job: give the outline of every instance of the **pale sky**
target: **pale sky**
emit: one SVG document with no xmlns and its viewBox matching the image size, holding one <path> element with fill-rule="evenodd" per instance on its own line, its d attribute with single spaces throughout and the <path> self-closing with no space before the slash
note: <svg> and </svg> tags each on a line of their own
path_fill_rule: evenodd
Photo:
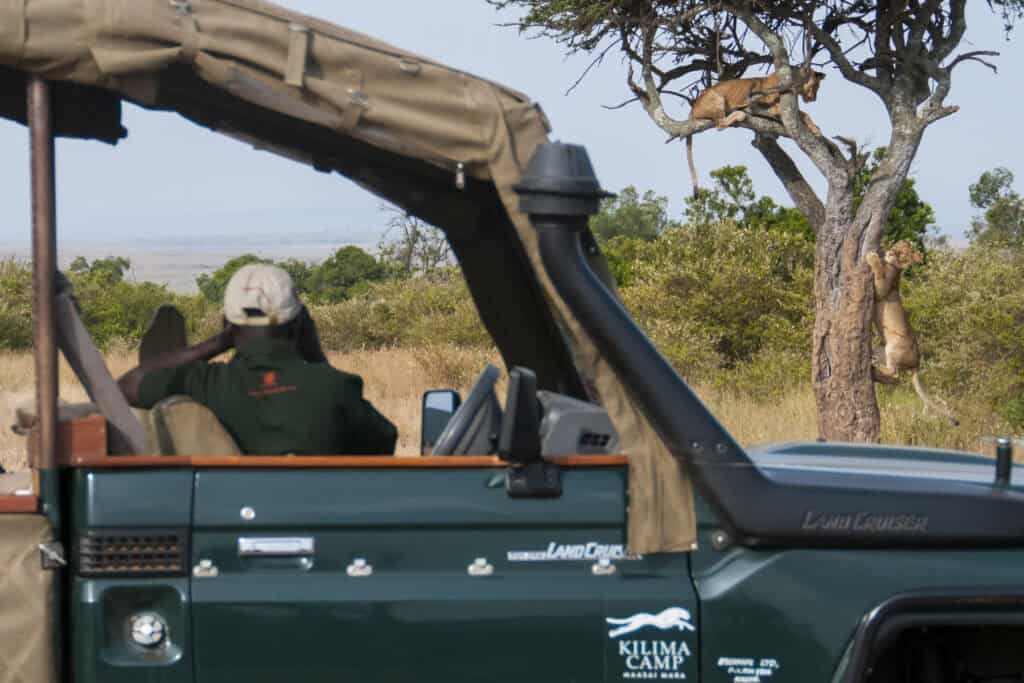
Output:
<svg viewBox="0 0 1024 683">
<path fill-rule="evenodd" d="M 204 242 L 211 235 L 330 234 L 350 232 L 356 242 L 376 233 L 382 224 L 380 201 L 337 175 L 328 176 L 213 134 L 174 116 L 128 107 L 124 118 L 131 135 L 115 149 L 99 143 L 63 141 L 58 145 L 59 231 L 63 240 L 117 243 L 132 239 L 175 238 Z M 560 47 L 546 39 L 530 40 L 496 24 L 506 20 L 482 0 L 376 0 L 370 4 L 334 0 L 279 0 L 280 4 L 359 30 L 391 43 L 526 92 L 543 106 L 554 126 L 553 138 L 587 145 L 602 184 L 614 191 L 630 184 L 668 196 L 677 215 L 690 185 L 682 144 L 664 145 L 665 136 L 637 105 L 613 112 L 601 107 L 626 99 L 625 68 L 617 58 L 610 58 L 569 95 L 564 94 L 589 61 L 586 57 L 565 58 Z M 961 105 L 961 113 L 934 125 L 926 135 L 913 170 L 921 195 L 934 206 L 940 228 L 957 240 L 972 217 L 966 188 L 985 170 L 1002 164 L 1024 177 L 1024 144 L 1015 132 L 1024 90 L 1024 51 L 1018 38 L 1006 43 L 998 20 L 973 1 L 966 49 L 1000 49 L 999 76 L 973 63 L 959 67 L 948 103 Z M 828 135 L 840 134 L 877 145 L 886 142 L 888 129 L 881 102 L 829 70 L 817 102 L 805 107 Z M 29 229 L 27 130 L 10 122 L 0 122 L 0 200 L 6 208 L 0 231 L 0 242 L 28 243 Z M 695 137 L 696 164 L 706 182 L 708 172 L 727 163 L 749 166 L 757 191 L 791 204 L 765 163 L 750 145 L 750 131 L 730 130 Z M 820 187 L 818 172 L 804 163 L 806 174 Z M 672 114 L 685 118 L 685 109 L 678 106 Z"/>
</svg>

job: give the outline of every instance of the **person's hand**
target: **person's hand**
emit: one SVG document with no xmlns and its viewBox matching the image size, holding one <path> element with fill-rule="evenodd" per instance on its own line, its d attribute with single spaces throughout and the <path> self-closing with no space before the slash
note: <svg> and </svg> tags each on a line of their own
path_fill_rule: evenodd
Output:
<svg viewBox="0 0 1024 683">
<path fill-rule="evenodd" d="M 307 362 L 314 363 L 328 362 L 326 356 L 322 348 L 316 326 L 307 308 L 304 304 L 298 316 L 297 325 L 298 329 L 296 345 L 300 353 Z"/>
</svg>

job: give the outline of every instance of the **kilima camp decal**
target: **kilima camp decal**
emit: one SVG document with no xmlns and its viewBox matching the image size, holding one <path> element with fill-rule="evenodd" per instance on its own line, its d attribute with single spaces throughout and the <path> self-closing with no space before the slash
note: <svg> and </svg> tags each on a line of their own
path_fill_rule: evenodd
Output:
<svg viewBox="0 0 1024 683">
<path fill-rule="evenodd" d="M 622 678 L 626 680 L 681 680 L 686 678 L 684 665 L 692 653 L 685 635 L 696 631 L 690 612 L 682 607 L 669 607 L 658 613 L 640 612 L 627 617 L 609 617 L 605 619 L 609 627 L 608 636 L 622 667 Z"/>
</svg>

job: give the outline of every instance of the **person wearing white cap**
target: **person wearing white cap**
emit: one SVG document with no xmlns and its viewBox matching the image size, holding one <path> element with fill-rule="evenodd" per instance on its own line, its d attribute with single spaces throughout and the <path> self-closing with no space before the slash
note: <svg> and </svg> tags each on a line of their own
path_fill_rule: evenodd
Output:
<svg viewBox="0 0 1024 683">
<path fill-rule="evenodd" d="M 301 301 L 287 272 L 270 264 L 246 264 L 229 280 L 223 301 L 224 327 L 220 333 L 194 346 L 165 352 L 144 362 L 118 380 L 127 401 L 136 407 L 149 408 L 170 395 L 186 395 L 211 409 L 245 454 L 353 454 L 368 455 L 393 453 L 397 437 L 396 427 L 363 398 L 361 377 L 331 368 L 321 347 L 315 324 Z M 236 353 L 228 363 L 208 362 L 233 347 Z"/>
</svg>

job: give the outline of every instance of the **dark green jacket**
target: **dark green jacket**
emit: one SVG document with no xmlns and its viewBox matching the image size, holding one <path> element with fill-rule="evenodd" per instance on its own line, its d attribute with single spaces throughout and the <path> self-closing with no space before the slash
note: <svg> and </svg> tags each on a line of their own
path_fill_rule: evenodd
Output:
<svg viewBox="0 0 1024 683">
<path fill-rule="evenodd" d="M 148 408 L 170 395 L 186 395 L 210 408 L 246 454 L 374 455 L 393 454 L 397 437 L 397 428 L 362 397 L 363 381 L 359 376 L 339 371 L 327 364 L 308 364 L 290 343 L 282 340 L 260 339 L 245 343 L 228 363 L 192 363 L 181 367 L 146 373 L 139 389 L 141 406 Z"/>
</svg>

